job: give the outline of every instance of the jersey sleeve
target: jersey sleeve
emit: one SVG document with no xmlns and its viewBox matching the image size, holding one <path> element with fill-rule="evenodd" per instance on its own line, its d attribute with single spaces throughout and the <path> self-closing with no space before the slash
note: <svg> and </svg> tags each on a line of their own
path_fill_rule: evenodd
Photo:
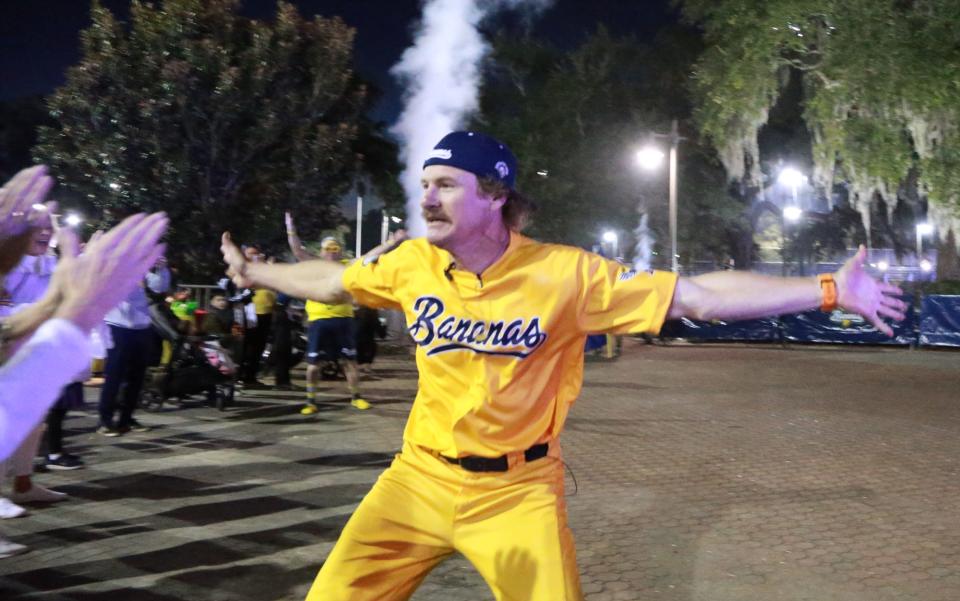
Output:
<svg viewBox="0 0 960 601">
<path fill-rule="evenodd" d="M 366 261 L 362 258 L 348 266 L 342 277 L 342 283 L 346 291 L 351 294 L 358 303 L 365 306 L 376 308 L 400 308 L 400 302 L 396 292 L 403 261 L 403 243 L 397 247 L 373 260 Z"/>
<path fill-rule="evenodd" d="M 677 274 L 659 271 L 647 272 L 637 272 L 618 263 L 593 254 L 583 253 L 579 263 L 579 273 L 580 285 L 578 303 L 578 325 L 583 333 L 608 333 L 617 334 L 647 332 L 655 334 L 659 332 L 671 304 L 677 280 Z"/>
</svg>

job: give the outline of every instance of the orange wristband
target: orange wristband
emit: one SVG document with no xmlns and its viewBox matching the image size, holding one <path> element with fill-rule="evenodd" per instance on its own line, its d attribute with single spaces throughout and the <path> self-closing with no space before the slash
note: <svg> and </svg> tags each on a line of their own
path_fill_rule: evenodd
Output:
<svg viewBox="0 0 960 601">
<path fill-rule="evenodd" d="M 837 300 L 837 289 L 833 274 L 828 273 L 817 275 L 822 293 L 822 302 L 820 310 L 827 312 L 832 311 L 838 307 Z"/>
</svg>

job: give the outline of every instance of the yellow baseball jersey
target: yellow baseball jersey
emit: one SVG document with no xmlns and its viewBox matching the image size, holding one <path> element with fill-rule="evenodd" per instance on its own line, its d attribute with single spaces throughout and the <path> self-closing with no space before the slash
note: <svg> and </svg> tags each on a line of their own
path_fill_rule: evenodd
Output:
<svg viewBox="0 0 960 601">
<path fill-rule="evenodd" d="M 407 241 L 375 261 L 354 263 L 343 273 L 343 286 L 363 305 L 403 309 L 410 334 L 417 344 L 418 392 L 403 435 L 405 440 L 452 457 L 471 455 L 494 457 L 558 437 L 569 411 L 581 388 L 585 337 L 589 333 L 658 332 L 668 312 L 676 282 L 676 275 L 668 272 L 638 273 L 612 261 L 577 248 L 539 243 L 513 232 L 507 251 L 481 275 L 457 269 L 450 254 L 421 239 Z"/>
<path fill-rule="evenodd" d="M 313 321 L 318 319 L 348 317 L 354 317 L 354 309 L 352 303 L 331 304 L 327 304 L 312 300 L 307 300 L 304 307 L 308 321 Z M 341 263 L 347 264 L 350 261 L 344 258 Z"/>
</svg>

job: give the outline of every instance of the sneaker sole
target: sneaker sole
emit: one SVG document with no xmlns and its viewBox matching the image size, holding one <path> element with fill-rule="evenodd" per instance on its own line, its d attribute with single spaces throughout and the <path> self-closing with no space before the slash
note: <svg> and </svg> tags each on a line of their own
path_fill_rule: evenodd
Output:
<svg viewBox="0 0 960 601">
<path fill-rule="evenodd" d="M 84 465 L 68 466 L 55 465 L 47 464 L 46 467 L 51 470 L 58 471 L 69 471 L 73 470 L 82 469 L 85 467 Z"/>
</svg>

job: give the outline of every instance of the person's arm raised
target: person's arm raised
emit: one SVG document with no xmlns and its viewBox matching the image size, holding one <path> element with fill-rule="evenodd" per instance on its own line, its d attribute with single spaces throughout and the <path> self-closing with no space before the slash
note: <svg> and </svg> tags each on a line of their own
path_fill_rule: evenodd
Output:
<svg viewBox="0 0 960 601">
<path fill-rule="evenodd" d="M 726 271 L 679 278 L 668 318 L 687 317 L 704 320 L 718 319 L 739 320 L 799 312 L 818 308 L 823 304 L 824 294 L 817 277 L 776 277 L 747 272 Z M 874 280 L 864 269 L 866 250 L 863 246 L 834 276 L 837 295 L 836 304 L 848 310 L 862 315 L 879 330 L 892 337 L 893 331 L 882 319 L 903 320 L 907 304 L 895 296 L 902 295 L 902 290 L 896 286 Z"/>
<path fill-rule="evenodd" d="M 318 256 L 308 251 L 303 245 L 296 231 L 292 215 L 288 210 L 285 214 L 285 222 L 288 244 L 291 251 L 297 261 L 308 261 L 318 259 Z"/>
<path fill-rule="evenodd" d="M 223 233 L 221 248 L 224 260 L 228 267 L 227 273 L 239 287 L 261 286 L 285 293 L 296 298 L 304 298 L 326 303 L 335 303 L 342 302 L 349 298 L 342 284 L 342 275 L 346 267 L 337 261 L 313 260 L 292 264 L 273 264 L 248 262 L 231 238 L 229 233 Z"/>
</svg>

